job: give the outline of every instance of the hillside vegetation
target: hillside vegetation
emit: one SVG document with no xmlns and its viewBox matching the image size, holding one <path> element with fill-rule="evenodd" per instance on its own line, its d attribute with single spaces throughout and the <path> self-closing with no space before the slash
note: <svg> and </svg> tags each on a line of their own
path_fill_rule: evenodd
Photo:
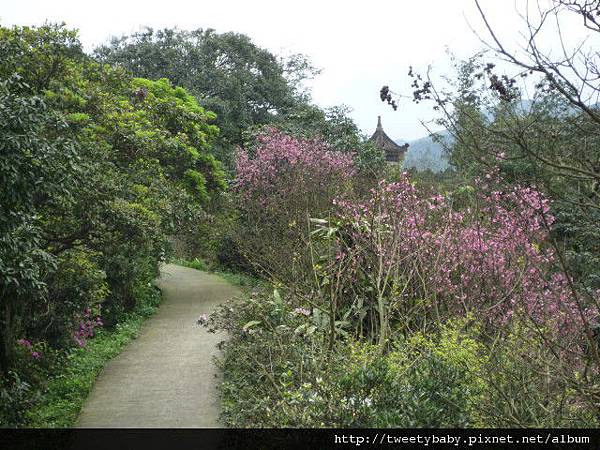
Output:
<svg viewBox="0 0 600 450">
<path fill-rule="evenodd" d="M 451 135 L 447 132 L 441 131 L 425 137 L 415 140 L 409 142 L 409 147 L 402 166 L 406 169 L 414 168 L 418 171 L 424 171 L 429 170 L 436 173 L 442 172 L 450 167 L 446 150 L 447 147 L 451 147 L 452 143 Z"/>
<path fill-rule="evenodd" d="M 284 60 L 253 44 L 247 36 L 210 30 L 149 30 L 118 38 L 86 55 L 75 32 L 63 26 L 47 26 L 0 28 L 0 207 L 6 213 L 0 216 L 0 422 L 2 426 L 70 425 L 102 364 L 123 346 L 158 302 L 152 283 L 163 260 L 174 257 L 194 268 L 241 274 L 253 286 L 199 321 L 211 330 L 228 332 L 218 364 L 224 373 L 220 388 L 224 424 L 240 427 L 597 427 L 600 416 L 599 296 L 600 291 L 600 109 L 581 95 L 587 88 L 600 93 L 597 79 L 576 78 L 597 69 L 597 54 L 572 60 L 570 66 L 528 48 L 535 63 L 509 52 L 497 41 L 496 54 L 509 59 L 516 73 L 500 72 L 486 53 L 456 63 L 455 73 L 443 75 L 450 85 L 441 87 L 410 69 L 414 101 L 429 103 L 444 128 L 445 154 L 430 136 L 413 143 L 405 165 L 429 170 L 401 170 L 386 164 L 381 151 L 362 139 L 345 106 L 322 109 L 313 104 L 303 82 L 317 73 L 301 54 Z M 553 1 L 558 12 L 590 19 L 570 2 Z M 397 108 L 387 85 L 382 87 L 381 100 Z M 517 80 L 532 80 L 528 103 Z M 55 415 L 68 403 L 64 419 Z M 590 70 L 573 70 L 580 63 Z"/>
</svg>

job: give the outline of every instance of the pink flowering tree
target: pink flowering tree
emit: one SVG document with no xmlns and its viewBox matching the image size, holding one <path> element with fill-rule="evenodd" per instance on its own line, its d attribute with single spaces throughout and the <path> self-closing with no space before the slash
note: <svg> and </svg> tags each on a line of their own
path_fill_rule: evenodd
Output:
<svg viewBox="0 0 600 450">
<path fill-rule="evenodd" d="M 564 347 L 570 350 L 583 348 L 596 319 L 594 309 L 583 304 L 572 294 L 567 276 L 559 270 L 557 257 L 548 242 L 548 225 L 552 223 L 547 200 L 536 189 L 517 186 L 502 190 L 493 186 L 493 177 L 477 181 L 470 203 L 459 209 L 454 206 L 452 196 L 426 195 L 416 189 L 406 176 L 394 183 L 382 181 L 365 201 L 336 200 L 337 209 L 335 257 L 330 259 L 327 278 L 344 271 L 341 295 L 336 295 L 340 313 L 354 317 L 357 333 L 378 342 L 383 350 L 387 346 L 392 329 L 406 334 L 458 315 L 472 314 L 483 320 L 488 328 L 498 330 L 511 322 L 514 317 L 525 318 L 555 336 L 561 336 Z M 332 220 L 325 226 L 332 228 Z"/>
<path fill-rule="evenodd" d="M 350 191 L 355 170 L 352 155 L 331 150 L 325 143 L 317 139 L 296 138 L 273 128 L 269 128 L 256 137 L 256 144 L 252 150 L 240 150 L 237 159 L 237 174 L 234 186 L 237 196 L 240 215 L 240 225 L 236 240 L 239 247 L 255 266 L 279 280 L 286 281 L 302 279 L 310 272 L 312 264 L 308 247 L 309 218 L 326 216 L 331 209 L 333 199 Z"/>
</svg>

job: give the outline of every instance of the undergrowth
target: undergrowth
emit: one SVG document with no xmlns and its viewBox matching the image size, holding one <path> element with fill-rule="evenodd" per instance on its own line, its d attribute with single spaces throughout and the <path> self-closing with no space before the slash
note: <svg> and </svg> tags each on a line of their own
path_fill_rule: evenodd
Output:
<svg viewBox="0 0 600 450">
<path fill-rule="evenodd" d="M 137 337 L 144 321 L 154 313 L 160 302 L 160 293 L 155 287 L 149 287 L 144 300 L 135 310 L 130 313 L 112 330 L 99 330 L 94 338 L 88 341 L 86 347 L 74 349 L 67 356 L 63 368 L 50 379 L 40 402 L 28 412 L 28 426 L 39 428 L 67 428 L 75 425 L 80 411 L 91 390 L 97 377 L 108 361 L 118 355 L 128 343 Z"/>
<path fill-rule="evenodd" d="M 254 288 L 260 286 L 263 281 L 256 277 L 246 273 L 220 268 L 213 269 L 203 260 L 199 258 L 195 258 L 191 260 L 188 260 L 180 258 L 176 258 L 171 260 L 172 263 L 178 265 L 210 273 L 218 276 L 230 283 L 243 288 Z"/>
</svg>

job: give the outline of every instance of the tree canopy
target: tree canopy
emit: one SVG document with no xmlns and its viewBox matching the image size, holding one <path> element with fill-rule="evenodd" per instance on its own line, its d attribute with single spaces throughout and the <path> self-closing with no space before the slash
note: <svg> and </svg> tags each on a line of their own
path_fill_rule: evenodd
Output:
<svg viewBox="0 0 600 450">
<path fill-rule="evenodd" d="M 124 67 L 137 76 L 150 79 L 169 78 L 174 84 L 185 88 L 198 99 L 201 105 L 217 114 L 216 123 L 222 131 L 221 137 L 233 144 L 240 144 L 242 140 L 242 131 L 251 126 L 270 123 L 277 117 L 290 111 L 302 96 L 301 83 L 315 71 L 302 55 L 294 55 L 286 61 L 281 60 L 265 49 L 258 47 L 246 35 L 230 32 L 220 34 L 211 29 L 188 31 L 173 29 L 154 30 L 148 27 L 145 31 L 117 38 L 95 50 L 95 55 L 100 61 Z"/>
<path fill-rule="evenodd" d="M 211 123 L 216 116 L 199 105 L 195 97 L 166 79 L 150 80 L 133 77 L 125 70 L 98 63 L 83 53 L 75 32 L 56 24 L 37 28 L 17 27 L 0 29 L 0 115 L 2 119 L 0 127 L 0 185 L 2 210 L 11 212 L 0 219 L 0 298 L 2 302 L 0 370 L 10 369 L 16 337 L 42 335 L 53 345 L 67 345 L 75 339 L 83 342 L 76 325 L 87 314 L 98 314 L 101 306 L 106 323 L 116 322 L 121 314 L 135 306 L 141 288 L 156 275 L 159 260 L 168 247 L 168 237 L 196 223 L 210 197 L 226 189 L 225 174 L 211 150 L 219 130 Z"/>
</svg>

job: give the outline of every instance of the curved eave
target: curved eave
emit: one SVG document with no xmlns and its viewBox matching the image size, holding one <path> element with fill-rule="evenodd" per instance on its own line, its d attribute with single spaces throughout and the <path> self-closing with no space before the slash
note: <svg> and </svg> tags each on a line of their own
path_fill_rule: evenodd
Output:
<svg viewBox="0 0 600 450">
<path fill-rule="evenodd" d="M 373 142 L 380 148 L 393 151 L 404 152 L 406 148 L 395 143 L 392 139 L 388 137 L 384 131 L 378 128 L 368 141 Z"/>
</svg>

